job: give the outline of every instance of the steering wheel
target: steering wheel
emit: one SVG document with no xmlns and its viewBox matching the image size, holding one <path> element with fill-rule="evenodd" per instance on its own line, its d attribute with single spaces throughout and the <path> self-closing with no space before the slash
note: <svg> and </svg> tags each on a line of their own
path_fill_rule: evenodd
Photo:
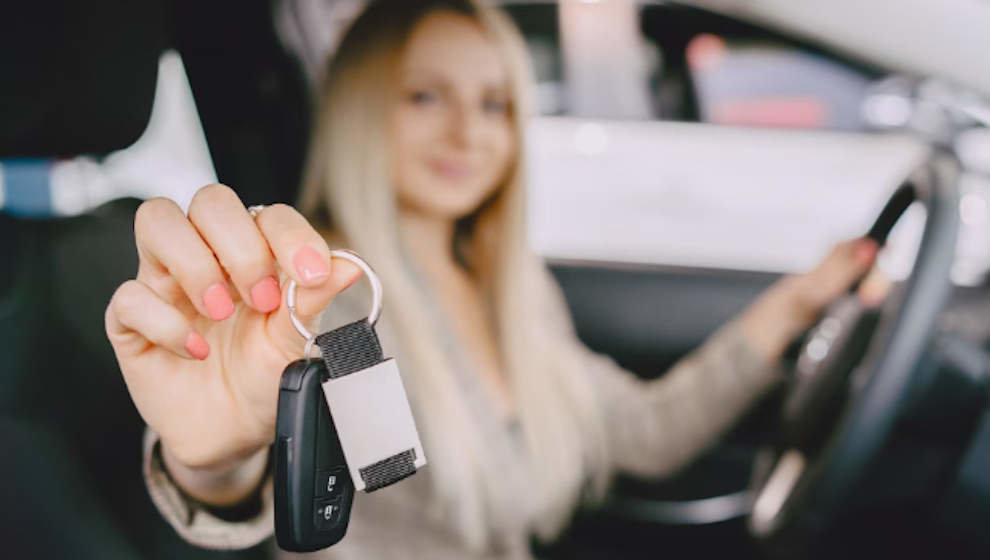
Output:
<svg viewBox="0 0 990 560">
<path fill-rule="evenodd" d="M 783 551 L 797 543 L 810 543 L 827 534 L 850 506 L 866 471 L 885 446 L 911 395 L 923 387 L 926 377 L 919 366 L 951 289 L 950 276 L 958 227 L 958 165 L 952 154 L 935 150 L 892 195 L 868 235 L 882 245 L 895 222 L 915 200 L 923 204 L 928 212 L 920 245 L 909 279 L 877 310 L 867 309 L 851 294 L 834 303 L 810 331 L 798 355 L 791 386 L 785 395 L 777 444 L 758 459 L 752 484 L 755 498 L 748 522 L 749 533 L 771 551 Z"/>
</svg>

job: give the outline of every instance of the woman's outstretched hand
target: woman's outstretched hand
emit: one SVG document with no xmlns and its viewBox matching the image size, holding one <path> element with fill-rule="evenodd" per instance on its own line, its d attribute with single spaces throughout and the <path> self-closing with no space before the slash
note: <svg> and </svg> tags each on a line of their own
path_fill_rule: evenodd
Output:
<svg viewBox="0 0 990 560">
<path fill-rule="evenodd" d="M 826 308 L 834 301 L 847 292 L 854 283 L 870 270 L 875 261 L 878 249 L 877 243 L 868 238 L 862 238 L 837 244 L 818 266 L 807 273 L 784 277 L 773 285 L 756 300 L 743 314 L 742 323 L 745 334 L 757 351 L 768 361 L 776 361 L 782 355 L 793 338 L 812 326 Z"/>
<path fill-rule="evenodd" d="M 253 219 L 232 189 L 222 185 L 210 185 L 198 190 L 190 205 L 188 216 L 172 201 L 159 198 L 142 203 L 135 216 L 135 234 L 140 263 L 136 279 L 125 282 L 116 291 L 107 308 L 105 318 L 106 331 L 134 403 L 147 424 L 160 434 L 168 466 L 222 476 L 269 444 L 273 438 L 280 376 L 287 363 L 302 356 L 304 340 L 291 324 L 280 279 L 298 282 L 297 315 L 311 324 L 336 295 L 360 277 L 361 271 L 349 262 L 331 259 L 327 243 L 297 211 L 281 203 L 266 207 Z"/>
</svg>

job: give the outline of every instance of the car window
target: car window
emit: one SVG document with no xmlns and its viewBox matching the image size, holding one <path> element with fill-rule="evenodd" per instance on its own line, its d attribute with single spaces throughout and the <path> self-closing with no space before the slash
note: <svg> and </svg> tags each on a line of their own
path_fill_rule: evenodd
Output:
<svg viewBox="0 0 990 560">
<path fill-rule="evenodd" d="M 687 45 L 686 58 L 696 97 L 700 121 L 726 125 L 763 126 L 857 130 L 865 128 L 859 108 L 872 78 L 833 59 L 776 41 L 753 39 L 728 39 L 712 33 L 701 33 L 691 39 Z"/>
<path fill-rule="evenodd" d="M 534 250 L 551 259 L 794 273 L 811 267 L 833 243 L 865 233 L 886 198 L 925 152 L 916 141 L 868 131 L 860 111 L 871 85 L 886 72 L 757 25 L 674 3 L 570 2 L 507 2 L 505 7 L 524 33 L 538 84 L 539 117 L 532 124 L 529 137 L 530 227 Z M 983 239 L 990 239 L 990 222 L 979 209 L 990 207 L 987 184 L 973 178 L 964 196 L 971 215 L 961 232 L 960 252 L 955 272 L 957 283 L 978 283 L 990 267 Z M 910 211 L 893 232 L 880 264 L 891 277 L 902 278 L 909 272 L 925 216 L 919 209 Z"/>
<path fill-rule="evenodd" d="M 607 3 L 506 2 L 502 4 L 524 34 L 538 85 L 537 97 L 540 114 L 595 117 L 630 116 L 647 119 L 707 122 L 716 124 L 857 130 L 864 128 L 859 108 L 867 86 L 881 74 L 876 69 L 839 57 L 759 27 L 705 11 L 672 3 L 653 4 Z M 587 89 L 612 93 L 593 106 L 592 115 L 580 99 L 595 94 Z M 600 79 L 617 75 L 634 86 L 617 89 L 614 81 Z M 580 74 L 598 71 L 588 82 Z"/>
</svg>

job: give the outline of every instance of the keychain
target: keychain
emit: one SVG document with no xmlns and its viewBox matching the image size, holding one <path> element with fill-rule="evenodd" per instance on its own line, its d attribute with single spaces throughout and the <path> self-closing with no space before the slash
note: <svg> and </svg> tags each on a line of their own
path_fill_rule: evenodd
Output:
<svg viewBox="0 0 990 560">
<path fill-rule="evenodd" d="M 368 264 L 354 252 L 334 249 L 332 257 L 345 259 L 360 267 L 371 284 L 374 299 L 368 317 L 319 335 L 312 334 L 296 316 L 296 283 L 289 281 L 286 300 L 292 323 L 306 340 L 304 358 L 291 363 L 281 375 L 274 449 L 275 532 L 278 544 L 282 549 L 299 552 L 318 550 L 335 544 L 345 536 L 355 490 L 372 492 L 410 476 L 427 463 L 394 358 L 384 358 L 375 328 L 382 306 L 382 287 L 377 276 Z M 322 355 L 318 359 L 311 356 L 315 345 Z"/>
</svg>

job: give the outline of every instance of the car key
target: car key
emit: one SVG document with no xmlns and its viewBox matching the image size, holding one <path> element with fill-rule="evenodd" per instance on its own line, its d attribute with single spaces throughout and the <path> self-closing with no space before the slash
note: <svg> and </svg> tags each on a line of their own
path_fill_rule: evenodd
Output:
<svg viewBox="0 0 990 560">
<path fill-rule="evenodd" d="M 369 317 L 315 337 L 295 316 L 295 284 L 290 282 L 287 292 L 287 304 L 293 324 L 307 342 L 304 352 L 305 358 L 291 363 L 282 374 L 279 393 L 274 454 L 275 498 L 275 531 L 278 545 L 285 550 L 299 552 L 318 550 L 339 542 L 346 533 L 355 490 L 370 492 L 390 485 L 413 474 L 426 463 L 406 395 L 393 359 L 384 358 L 374 327 L 381 310 L 381 287 L 377 277 L 368 265 L 355 254 L 347 251 L 331 251 L 334 257 L 347 259 L 362 268 L 372 285 L 374 302 Z M 322 360 L 310 357 L 313 347 L 319 345 Z"/>
<path fill-rule="evenodd" d="M 320 361 L 304 359 L 291 363 L 282 375 L 279 393 L 274 460 L 275 494 L 275 531 L 278 544 L 283 549 L 296 552 L 312 551 L 328 547 L 340 541 L 346 533 L 354 489 L 332 419 L 322 393 L 321 384 L 326 375 L 326 368 Z"/>
</svg>

